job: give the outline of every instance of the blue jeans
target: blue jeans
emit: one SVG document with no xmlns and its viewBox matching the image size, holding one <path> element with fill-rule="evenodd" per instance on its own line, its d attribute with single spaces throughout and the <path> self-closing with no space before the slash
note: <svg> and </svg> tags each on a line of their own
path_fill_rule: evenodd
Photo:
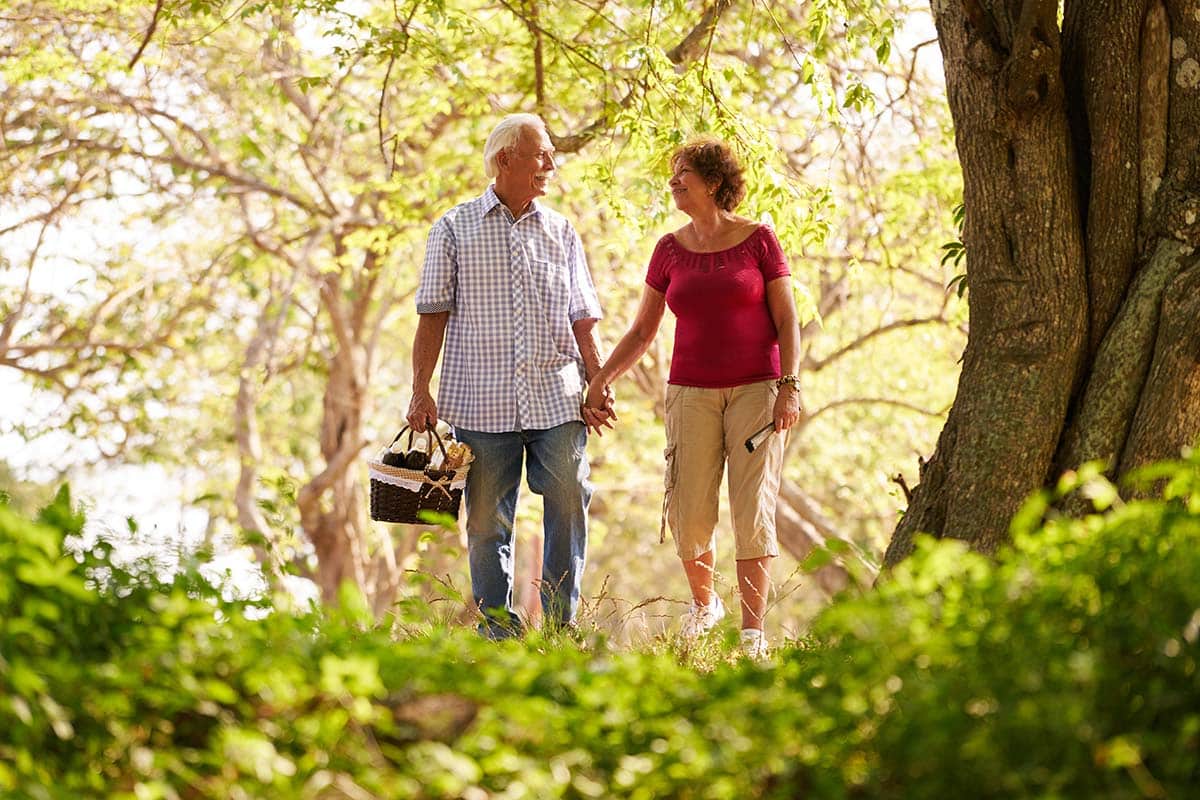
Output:
<svg viewBox="0 0 1200 800">
<path fill-rule="evenodd" d="M 544 513 L 543 564 L 540 591 L 544 619 L 549 624 L 569 625 L 574 621 L 578 606 L 587 545 L 587 511 L 592 492 L 586 455 L 586 427 L 580 422 L 568 422 L 550 429 L 488 434 L 455 428 L 457 438 L 471 447 L 475 458 L 469 473 L 465 493 L 470 575 L 475 603 L 487 615 L 479 631 L 491 638 L 503 638 L 520 632 L 520 622 L 513 609 L 514 519 L 524 456 L 526 460 L 529 490 L 543 497 Z"/>
</svg>

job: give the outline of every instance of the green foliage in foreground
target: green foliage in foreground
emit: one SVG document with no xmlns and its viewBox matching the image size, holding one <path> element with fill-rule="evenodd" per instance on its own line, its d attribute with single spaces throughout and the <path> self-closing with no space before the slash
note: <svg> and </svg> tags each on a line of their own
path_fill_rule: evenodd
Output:
<svg viewBox="0 0 1200 800">
<path fill-rule="evenodd" d="M 780 649 L 765 666 L 731 659 L 704 670 L 680 663 L 679 652 L 612 652 L 602 643 L 535 637 L 521 643 L 489 644 L 462 629 L 397 641 L 348 601 L 337 614 L 253 609 L 226 601 L 189 572 L 168 583 L 113 563 L 103 544 L 77 557 L 63 544 L 81 529 L 64 493 L 35 523 L 0 505 L 0 795 L 31 798 L 102 797 L 672 798 L 919 797 L 1183 797 L 1200 781 L 1200 501 L 1197 461 L 1169 469 L 1171 499 L 1135 502 L 1080 521 L 1044 519 L 1042 498 L 1015 524 L 1017 547 L 992 563 L 950 543 L 926 544 L 874 593 L 838 602 L 819 618 L 808 643 Z"/>
</svg>

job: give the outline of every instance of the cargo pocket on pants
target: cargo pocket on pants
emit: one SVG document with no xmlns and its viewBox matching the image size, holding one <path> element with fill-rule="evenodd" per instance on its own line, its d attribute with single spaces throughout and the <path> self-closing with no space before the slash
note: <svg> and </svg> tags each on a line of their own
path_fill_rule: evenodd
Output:
<svg viewBox="0 0 1200 800">
<path fill-rule="evenodd" d="M 664 451 L 665 462 L 664 491 L 661 520 L 660 521 L 660 544 L 665 543 L 665 533 L 667 525 L 669 508 L 676 481 L 675 452 L 675 447 L 672 443 Z"/>
</svg>

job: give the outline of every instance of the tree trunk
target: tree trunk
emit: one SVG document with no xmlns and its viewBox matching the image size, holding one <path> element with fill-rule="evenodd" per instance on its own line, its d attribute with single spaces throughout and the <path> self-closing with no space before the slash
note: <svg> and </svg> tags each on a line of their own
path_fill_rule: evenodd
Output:
<svg viewBox="0 0 1200 800">
<path fill-rule="evenodd" d="M 1085 461 L 1101 459 L 1115 479 L 1152 460 L 1175 456 L 1200 433 L 1200 269 L 1194 249 L 1200 236 L 1196 135 L 1200 104 L 1200 20 L 1184 0 L 1068 0 L 1060 36 L 1056 3 L 1049 0 L 938 0 L 933 3 L 963 175 L 971 326 L 956 399 L 933 456 L 922 465 L 920 482 L 884 556 L 888 567 L 911 553 L 915 533 L 963 539 L 986 553 L 1007 540 L 1009 519 L 1028 495 Z"/>
<path fill-rule="evenodd" d="M 799 562 L 803 562 L 814 549 L 826 547 L 830 540 L 839 540 L 848 548 L 854 548 L 848 541 L 839 536 L 834 525 L 821 512 L 816 502 L 795 483 L 785 478 L 782 482 L 776 514 L 777 534 L 780 546 Z M 811 576 L 816 585 L 827 595 L 832 596 L 856 583 L 855 574 L 844 565 L 846 559 L 840 556 L 813 571 Z M 870 567 L 864 559 L 859 558 L 864 573 L 870 571 Z"/>
<path fill-rule="evenodd" d="M 297 500 L 302 527 L 314 546 L 317 558 L 316 580 L 324 602 L 335 602 L 338 589 L 343 581 L 351 580 L 369 596 L 375 594 L 367 576 L 371 558 L 367 536 L 369 529 L 364 520 L 364 499 L 358 478 L 349 468 L 356 460 L 364 445 L 361 428 L 366 383 L 352 352 L 340 347 L 331 362 L 325 393 L 320 435 L 320 450 L 327 467 L 299 490 Z"/>
<path fill-rule="evenodd" d="M 544 535 L 540 531 L 531 534 L 527 542 L 521 543 L 517 560 L 520 566 L 516 569 L 514 577 L 516 584 L 516 605 L 529 627 L 538 627 L 541 619 L 541 597 L 540 593 L 543 562 Z"/>
</svg>

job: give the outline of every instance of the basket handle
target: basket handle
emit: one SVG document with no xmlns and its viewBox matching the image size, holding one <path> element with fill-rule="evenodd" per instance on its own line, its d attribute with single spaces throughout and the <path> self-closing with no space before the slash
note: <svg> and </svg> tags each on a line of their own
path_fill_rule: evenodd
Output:
<svg viewBox="0 0 1200 800">
<path fill-rule="evenodd" d="M 437 432 L 435 426 L 432 426 L 427 429 L 433 436 L 427 440 L 426 454 L 432 457 L 433 448 L 431 446 L 435 438 L 443 456 L 443 460 L 448 458 L 446 450 L 441 437 Z M 409 425 L 405 425 L 397 434 L 389 445 L 388 450 L 408 431 L 408 440 L 407 449 L 411 449 L 412 443 L 413 432 Z"/>
<path fill-rule="evenodd" d="M 389 451 L 405 432 L 405 431 L 409 431 L 408 445 L 406 449 L 411 449 L 413 431 L 409 428 L 406 424 L 397 434 L 390 443 L 387 448 Z"/>
<path fill-rule="evenodd" d="M 448 455 L 441 437 L 436 430 L 436 426 L 435 426 L 428 429 L 436 440 L 443 457 L 443 464 L 447 458 L 448 460 Z M 427 451 L 432 458 L 432 439 L 427 442 Z"/>
</svg>

